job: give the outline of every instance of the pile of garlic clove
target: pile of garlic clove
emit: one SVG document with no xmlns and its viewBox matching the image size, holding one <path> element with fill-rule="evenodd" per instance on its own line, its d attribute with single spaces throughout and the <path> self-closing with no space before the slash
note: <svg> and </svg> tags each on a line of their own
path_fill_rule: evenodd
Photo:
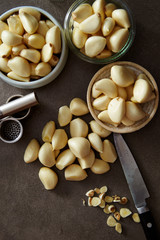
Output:
<svg viewBox="0 0 160 240">
<path fill-rule="evenodd" d="M 42 131 L 42 139 L 44 143 L 40 146 L 39 142 L 35 139 L 31 140 L 26 148 L 24 155 L 24 161 L 27 163 L 31 163 L 38 159 L 43 166 L 39 172 L 39 177 L 45 188 L 45 189 L 50 190 L 55 188 L 58 182 L 58 177 L 55 171 L 51 168 L 55 166 L 59 170 L 64 170 L 65 179 L 71 181 L 81 181 L 87 178 L 88 175 L 86 170 L 89 169 L 96 174 L 104 174 L 110 170 L 110 163 L 114 163 L 118 157 L 113 144 L 107 138 L 111 133 L 111 132 L 103 128 L 94 120 L 90 121 L 90 131 L 88 124 L 81 117 L 89 112 L 87 105 L 81 98 L 73 98 L 69 106 L 65 105 L 59 108 L 58 115 L 58 121 L 60 128 L 56 128 L 55 121 L 50 121 L 46 123 Z M 69 124 L 69 134 L 67 134 L 65 127 Z"/>
<path fill-rule="evenodd" d="M 154 88 L 152 84 L 146 75 L 142 73 L 138 75 L 136 73 L 133 69 L 127 66 L 115 65 L 111 66 L 110 73 L 110 77 L 101 79 L 95 82 L 92 87 L 92 95 L 93 99 L 92 104 L 93 108 L 97 111 L 97 115 L 98 119 L 105 123 L 110 124 L 117 127 L 121 124 L 125 126 L 132 126 L 136 122 L 141 120 L 147 116 L 142 106 L 143 104 L 152 100 L 156 97 L 154 90 Z"/>
<path fill-rule="evenodd" d="M 75 46 L 84 54 L 89 57 L 96 57 L 97 59 L 101 59 L 109 57 L 114 53 L 119 52 L 126 43 L 128 39 L 129 35 L 129 30 L 131 26 L 129 17 L 127 11 L 123 9 L 118 8 L 114 3 L 108 3 L 104 0 L 95 0 L 91 6 L 89 3 L 80 4 L 72 13 L 72 25 L 73 29 L 72 34 L 72 41 Z"/>
<path fill-rule="evenodd" d="M 4 21 L 0 21 L 0 70 L 6 74 L 10 78 L 18 81 L 27 82 L 31 80 L 35 80 L 45 76 L 50 73 L 57 64 L 58 63 L 61 51 L 61 32 L 58 26 L 48 19 L 44 20 L 44 16 L 37 10 L 33 8 L 29 7 L 21 7 L 19 11 L 10 16 Z"/>
</svg>

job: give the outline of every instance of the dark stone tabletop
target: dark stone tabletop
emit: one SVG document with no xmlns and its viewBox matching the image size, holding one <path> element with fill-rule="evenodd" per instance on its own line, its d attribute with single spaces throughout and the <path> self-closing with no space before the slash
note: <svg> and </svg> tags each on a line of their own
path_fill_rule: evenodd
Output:
<svg viewBox="0 0 160 240">
<path fill-rule="evenodd" d="M 84 207 L 82 203 L 82 198 L 86 199 L 85 193 L 90 189 L 107 185 L 109 189 L 109 194 L 114 195 L 127 196 L 129 200 L 128 207 L 134 212 L 136 212 L 132 198 L 121 167 L 119 160 L 111 165 L 111 169 L 108 173 L 101 175 L 96 175 L 88 171 L 88 178 L 81 182 L 70 182 L 65 180 L 64 175 L 64 171 L 60 171 L 54 167 L 53 168 L 58 175 L 59 181 L 55 190 L 49 191 L 45 190 L 38 177 L 39 170 L 42 165 L 38 160 L 31 164 L 25 164 L 23 158 L 24 151 L 29 141 L 33 138 L 37 138 L 42 145 L 41 134 L 44 125 L 50 120 L 54 120 L 58 127 L 57 117 L 59 106 L 68 105 L 74 97 L 79 97 L 86 100 L 86 92 L 89 81 L 92 77 L 102 66 L 90 64 L 82 61 L 69 51 L 68 60 L 61 74 L 51 83 L 41 88 L 34 90 L 39 98 L 40 105 L 32 108 L 31 113 L 28 118 L 22 121 L 24 129 L 23 137 L 17 143 L 11 144 L 0 142 L 0 240 L 78 240 L 85 239 L 99 240 L 111 239 L 118 240 L 122 239 L 133 240 L 145 240 L 145 236 L 141 224 L 134 223 L 131 218 L 122 220 L 123 229 L 123 233 L 119 234 L 111 228 L 106 225 L 107 216 L 100 208 Z M 130 50 L 121 60 L 134 62 L 140 64 L 152 74 L 159 87 L 160 85 L 160 2 L 156 0 L 127 0 L 134 14 L 136 21 L 136 36 L 133 44 Z M 150 197 L 147 201 L 160 231 L 160 134 L 160 111 L 159 109 L 151 122 L 145 127 L 139 131 L 133 133 L 125 134 L 124 137 L 134 156 L 150 193 Z M 0 14 L 13 7 L 24 5 L 30 5 L 37 6 L 46 10 L 51 14 L 63 25 L 64 18 L 68 8 L 75 1 L 71 0 L 44 0 L 30 0 L 26 1 L 18 0 L 12 1 L 1 0 L 0 5 Z M 4 104 L 8 97 L 14 94 L 21 94 L 25 95 L 33 91 L 15 88 L 0 80 L 0 105 Z M 88 115 L 82 118 L 89 122 L 92 118 Z M 114 139 L 110 136 L 111 141 Z"/>
</svg>

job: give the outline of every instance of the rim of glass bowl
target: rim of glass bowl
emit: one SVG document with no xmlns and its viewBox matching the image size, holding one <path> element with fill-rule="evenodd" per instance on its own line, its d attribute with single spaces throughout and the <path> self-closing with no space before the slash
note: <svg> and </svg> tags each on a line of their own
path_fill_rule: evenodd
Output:
<svg viewBox="0 0 160 240">
<path fill-rule="evenodd" d="M 134 40 L 136 31 L 136 27 L 134 19 L 133 14 L 127 3 L 125 1 L 117 0 L 109 0 L 108 4 L 109 3 L 115 3 L 118 7 L 126 9 L 128 13 L 130 19 L 131 25 L 129 32 L 129 36 L 127 41 L 123 48 L 117 53 L 115 53 L 111 56 L 104 59 L 101 59 L 91 58 L 87 56 L 80 52 L 80 50 L 74 46 L 71 39 L 72 31 L 71 15 L 72 13 L 80 4 L 85 3 L 93 2 L 94 1 L 82 0 L 77 0 L 71 5 L 66 14 L 64 21 L 64 26 L 65 34 L 67 39 L 68 45 L 72 52 L 78 56 L 80 58 L 85 61 L 96 64 L 106 64 L 117 61 L 120 58 L 126 54 L 130 48 Z"/>
<path fill-rule="evenodd" d="M 0 16 L 0 20 L 4 20 L 12 14 L 16 12 L 21 8 L 25 7 L 29 7 L 33 8 L 37 10 L 45 16 L 52 21 L 60 28 L 61 32 L 62 46 L 62 50 L 60 56 L 60 58 L 58 64 L 54 67 L 50 73 L 43 77 L 42 77 L 39 79 L 28 82 L 21 82 L 7 77 L 4 73 L 0 71 L 0 75 L 1 79 L 10 85 L 14 86 L 18 88 L 27 89 L 32 89 L 41 87 L 46 85 L 53 81 L 59 75 L 63 69 L 65 65 L 68 55 L 68 49 L 64 31 L 60 23 L 49 13 L 45 10 L 41 9 L 41 8 L 29 5 L 24 5 L 26 6 L 21 6 L 13 8 L 5 12 Z"/>
</svg>

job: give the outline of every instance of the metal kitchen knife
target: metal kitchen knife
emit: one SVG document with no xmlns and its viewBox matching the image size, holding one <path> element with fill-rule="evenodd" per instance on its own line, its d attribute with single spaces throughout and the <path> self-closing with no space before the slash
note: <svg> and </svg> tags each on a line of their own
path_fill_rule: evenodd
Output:
<svg viewBox="0 0 160 240">
<path fill-rule="evenodd" d="M 143 179 L 137 165 L 135 160 L 131 152 L 123 138 L 120 133 L 113 133 L 114 140 L 117 152 L 124 172 L 132 197 L 140 217 L 142 226 L 144 230 L 147 239 L 150 240 L 156 240 L 160 239 L 159 235 L 158 237 L 158 232 L 155 225 L 153 218 L 149 209 L 146 203 L 146 199 L 150 197 L 150 196 L 147 189 Z"/>
</svg>

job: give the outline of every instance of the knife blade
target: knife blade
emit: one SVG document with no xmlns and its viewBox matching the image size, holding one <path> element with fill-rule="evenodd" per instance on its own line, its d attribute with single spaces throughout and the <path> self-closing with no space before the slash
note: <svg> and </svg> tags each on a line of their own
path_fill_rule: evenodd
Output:
<svg viewBox="0 0 160 240">
<path fill-rule="evenodd" d="M 142 226 L 147 239 L 150 240 L 156 240 L 160 239 L 158 235 L 158 231 L 157 231 L 155 223 L 151 213 L 146 203 L 146 199 L 150 197 L 149 193 L 146 186 L 141 174 L 134 158 L 129 148 L 120 133 L 113 133 L 113 137 L 114 139 L 115 145 L 122 167 L 125 176 L 132 196 L 135 206 L 139 214 Z"/>
</svg>

